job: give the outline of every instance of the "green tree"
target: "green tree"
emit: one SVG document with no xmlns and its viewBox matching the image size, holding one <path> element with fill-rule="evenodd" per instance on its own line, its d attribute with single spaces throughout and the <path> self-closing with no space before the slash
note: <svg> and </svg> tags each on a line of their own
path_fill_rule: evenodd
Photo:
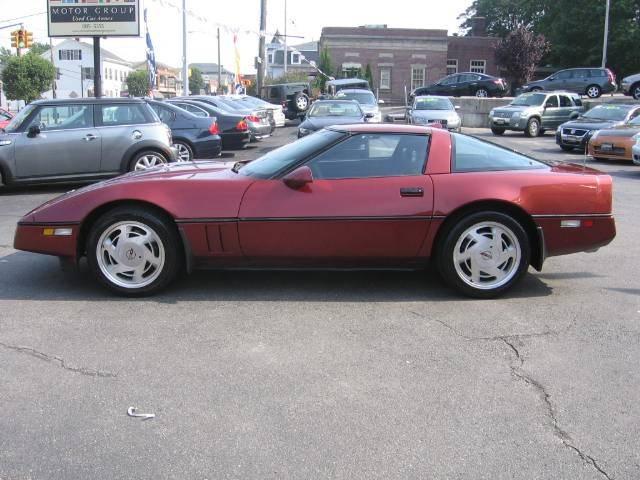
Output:
<svg viewBox="0 0 640 480">
<path fill-rule="evenodd" d="M 38 42 L 34 42 L 28 52 L 35 55 L 41 55 L 46 52 L 50 51 L 50 45 L 46 43 Z"/>
<path fill-rule="evenodd" d="M 472 26 L 474 17 L 483 17 L 486 19 L 487 31 L 490 35 L 501 37 L 505 37 L 511 32 L 521 27 L 530 28 L 534 28 L 539 18 L 544 15 L 547 0 L 539 0 L 535 2 L 528 0 L 474 0 L 470 6 L 458 17 L 462 21 L 460 28 L 468 33 Z M 559 3 L 563 3 L 563 0 L 555 0 Z"/>
<path fill-rule="evenodd" d="M 191 73 L 189 79 L 189 89 L 192 94 L 198 95 L 204 89 L 205 83 L 201 71 L 196 67 L 191 67 Z"/>
<path fill-rule="evenodd" d="M 5 64 L 13 55 L 13 51 L 8 48 L 4 47 L 0 47 L 0 64 Z"/>
<path fill-rule="evenodd" d="M 279 77 L 267 77 L 265 80 L 265 85 L 274 85 L 284 83 L 309 82 L 309 77 L 306 72 L 294 71 L 288 71 L 286 75 L 283 75 Z"/>
<path fill-rule="evenodd" d="M 132 97 L 143 97 L 148 95 L 150 91 L 149 76 L 148 72 L 145 70 L 137 70 L 129 75 L 126 80 L 127 85 L 129 94 Z"/>
<path fill-rule="evenodd" d="M 330 76 L 329 77 L 333 75 L 333 68 L 330 55 L 328 50 L 325 46 L 320 53 L 318 68 L 326 75 L 320 73 L 316 76 L 316 80 L 315 85 L 321 92 L 325 92 L 325 86 L 328 78 L 325 75 Z"/>
<path fill-rule="evenodd" d="M 12 56 L 6 60 L 5 67 L 2 73 L 2 78 L 5 88 L 5 93 L 8 99 L 13 100 L 23 100 L 28 103 L 39 98 L 43 92 L 49 90 L 56 75 L 56 70 L 53 64 L 37 55 L 29 54 L 20 57 Z"/>
<path fill-rule="evenodd" d="M 372 90 L 375 90 L 374 85 L 373 76 L 370 64 L 368 63 L 365 70 L 364 79 L 367 80 Z"/>
</svg>

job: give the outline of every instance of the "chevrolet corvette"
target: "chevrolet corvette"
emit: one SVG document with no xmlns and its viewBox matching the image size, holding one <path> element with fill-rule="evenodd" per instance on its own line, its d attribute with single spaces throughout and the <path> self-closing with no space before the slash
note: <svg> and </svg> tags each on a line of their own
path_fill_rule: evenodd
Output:
<svg viewBox="0 0 640 480">
<path fill-rule="evenodd" d="M 90 271 L 100 283 L 120 295 L 151 295 L 166 287 L 180 274 L 197 268 L 386 269 L 421 269 L 431 260 L 446 283 L 466 295 L 478 298 L 494 297 L 510 289 L 531 267 L 540 270 L 548 257 L 598 249 L 615 238 L 611 177 L 594 169 L 572 164 L 545 163 L 475 138 L 439 129 L 419 126 L 362 124 L 330 127 L 279 148 L 250 163 L 197 162 L 176 164 L 128 174 L 65 194 L 27 213 L 18 223 L 14 241 L 15 249 L 58 256 L 74 263 L 86 256 Z"/>
</svg>

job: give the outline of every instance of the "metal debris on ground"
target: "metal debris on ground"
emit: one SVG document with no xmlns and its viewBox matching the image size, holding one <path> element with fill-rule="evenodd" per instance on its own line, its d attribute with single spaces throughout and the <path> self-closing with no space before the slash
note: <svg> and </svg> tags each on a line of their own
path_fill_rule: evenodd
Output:
<svg viewBox="0 0 640 480">
<path fill-rule="evenodd" d="M 155 418 L 155 414 L 153 413 L 136 413 L 137 408 L 133 407 L 129 407 L 127 411 L 128 416 L 138 418 L 142 418 L 145 420 Z"/>
</svg>

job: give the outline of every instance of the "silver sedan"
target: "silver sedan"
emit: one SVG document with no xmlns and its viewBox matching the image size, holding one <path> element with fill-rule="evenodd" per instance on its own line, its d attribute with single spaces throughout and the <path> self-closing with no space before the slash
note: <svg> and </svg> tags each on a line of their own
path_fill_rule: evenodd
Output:
<svg viewBox="0 0 640 480">
<path fill-rule="evenodd" d="M 459 132 L 461 128 L 461 120 L 454 106 L 448 98 L 439 96 L 419 96 L 414 98 L 412 105 L 407 108 L 407 120 L 409 124 L 420 125 L 440 124 L 444 128 L 453 131 Z"/>
</svg>

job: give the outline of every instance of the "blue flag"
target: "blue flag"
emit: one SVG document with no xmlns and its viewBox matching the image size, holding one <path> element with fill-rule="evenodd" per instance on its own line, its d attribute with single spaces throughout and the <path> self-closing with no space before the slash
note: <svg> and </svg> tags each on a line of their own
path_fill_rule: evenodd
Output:
<svg viewBox="0 0 640 480">
<path fill-rule="evenodd" d="M 144 18 L 146 30 L 146 50 L 147 66 L 149 78 L 150 90 L 151 91 L 155 88 L 156 80 L 156 64 L 155 53 L 152 42 L 148 27 L 147 14 L 147 10 L 145 7 L 144 12 Z"/>
</svg>

